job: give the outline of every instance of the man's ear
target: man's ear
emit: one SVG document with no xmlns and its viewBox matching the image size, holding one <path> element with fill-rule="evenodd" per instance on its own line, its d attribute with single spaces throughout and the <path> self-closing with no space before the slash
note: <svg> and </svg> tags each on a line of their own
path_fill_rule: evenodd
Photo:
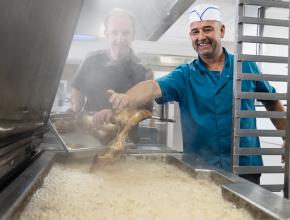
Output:
<svg viewBox="0 0 290 220">
<path fill-rule="evenodd" d="M 222 24 L 221 27 L 221 38 L 223 38 L 225 34 L 225 25 Z"/>
</svg>

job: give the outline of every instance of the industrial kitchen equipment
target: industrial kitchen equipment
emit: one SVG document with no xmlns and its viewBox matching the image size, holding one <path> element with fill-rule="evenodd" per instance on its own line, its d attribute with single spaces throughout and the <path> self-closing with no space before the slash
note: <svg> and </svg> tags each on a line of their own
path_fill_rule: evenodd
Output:
<svg viewBox="0 0 290 220">
<path fill-rule="evenodd" d="M 17 218 L 33 194 L 41 185 L 52 166 L 58 163 L 91 163 L 91 158 L 105 150 L 89 149 L 82 151 L 69 151 L 65 148 L 65 144 L 55 131 L 49 122 L 49 118 L 51 109 L 75 27 L 82 4 L 82 0 L 2 0 L 0 4 L 1 11 L 0 16 L 0 28 L 1 32 L 0 41 L 0 53 L 1 57 L 0 74 L 1 101 L 0 118 L 0 219 L 7 219 Z M 249 211 L 255 219 L 290 219 L 290 206 L 288 201 L 262 188 L 225 171 L 209 167 L 195 155 L 185 155 L 167 150 L 144 151 L 137 148 L 127 150 L 121 159 L 130 159 L 152 161 L 158 160 L 171 164 L 179 168 L 181 172 L 187 172 L 194 178 L 205 177 L 219 186 L 222 191 L 221 195 L 238 207 Z"/>
</svg>

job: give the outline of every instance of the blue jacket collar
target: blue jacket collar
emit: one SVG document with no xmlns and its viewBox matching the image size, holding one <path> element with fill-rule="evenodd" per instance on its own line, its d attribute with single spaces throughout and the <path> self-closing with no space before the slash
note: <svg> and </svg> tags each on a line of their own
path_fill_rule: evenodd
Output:
<svg viewBox="0 0 290 220">
<path fill-rule="evenodd" d="M 223 48 L 223 51 L 225 55 L 225 62 L 217 87 L 217 91 L 215 92 L 219 92 L 226 84 L 232 80 L 233 76 L 233 64 L 230 63 L 232 62 L 230 56 L 226 50 L 227 49 Z M 199 68 L 201 74 L 205 74 L 210 72 L 200 57 L 194 61 L 196 67 Z"/>
<path fill-rule="evenodd" d="M 204 62 L 202 60 L 200 56 L 199 55 L 197 60 L 196 58 L 196 64 L 202 73 L 207 72 L 211 71 L 206 67 L 206 66 Z M 224 68 L 227 67 L 231 66 L 230 65 L 230 61 L 228 53 L 226 49 L 224 48 L 223 47 L 223 51 L 225 55 L 225 63 Z"/>
</svg>

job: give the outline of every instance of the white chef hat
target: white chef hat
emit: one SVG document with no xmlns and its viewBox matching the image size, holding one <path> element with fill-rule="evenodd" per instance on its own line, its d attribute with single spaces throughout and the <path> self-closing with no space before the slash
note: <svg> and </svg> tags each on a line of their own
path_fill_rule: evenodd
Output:
<svg viewBox="0 0 290 220">
<path fill-rule="evenodd" d="M 195 21 L 199 21 L 212 20 L 221 21 L 221 15 L 219 6 L 206 4 L 201 4 L 192 7 L 189 12 L 189 19 L 190 23 Z"/>
</svg>

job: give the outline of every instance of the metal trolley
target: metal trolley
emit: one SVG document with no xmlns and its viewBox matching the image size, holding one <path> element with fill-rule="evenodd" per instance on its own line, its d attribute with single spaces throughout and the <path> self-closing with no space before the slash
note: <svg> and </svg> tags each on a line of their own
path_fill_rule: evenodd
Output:
<svg viewBox="0 0 290 220">
<path fill-rule="evenodd" d="M 265 63 L 288 64 L 288 67 L 290 61 L 289 57 L 263 55 L 262 44 L 283 45 L 289 45 L 289 38 L 282 38 L 264 37 L 264 30 L 265 26 L 284 27 L 289 27 L 289 20 L 274 19 L 270 18 L 265 18 L 265 12 L 271 8 L 280 8 L 289 9 L 289 2 L 284 1 L 266 0 L 239 0 L 237 3 L 237 24 L 235 61 L 234 82 L 234 101 L 233 132 L 232 159 L 233 165 L 232 170 L 234 174 L 274 173 L 285 173 L 284 184 L 263 185 L 271 191 L 280 191 L 284 188 L 284 196 L 289 199 L 289 142 L 290 133 L 289 129 L 285 130 L 240 129 L 240 122 L 241 118 L 256 118 L 287 119 L 288 129 L 290 124 L 289 115 L 290 110 L 287 108 L 287 112 L 267 111 L 249 111 L 241 110 L 241 99 L 248 99 L 271 100 L 286 100 L 289 104 L 289 97 L 288 93 L 277 93 L 273 94 L 249 92 L 243 92 L 241 88 L 243 80 L 284 82 L 287 83 L 289 92 L 289 81 L 290 72 L 288 75 L 274 74 L 259 74 L 261 75 L 242 73 L 242 61 L 254 61 L 260 63 Z M 240 148 L 240 137 L 246 136 L 281 137 L 286 139 L 286 144 L 288 147 L 286 153 L 282 147 L 278 148 L 255 148 L 248 146 L 250 148 Z M 285 168 L 281 166 L 239 166 L 239 156 L 244 155 L 282 155 L 285 154 Z M 255 55 L 246 54 L 243 48 L 245 43 L 255 43 L 258 47 Z M 254 24 L 257 28 L 256 36 L 244 34 L 247 24 Z M 247 7 L 257 7 L 258 17 L 249 17 L 246 13 Z"/>
</svg>

